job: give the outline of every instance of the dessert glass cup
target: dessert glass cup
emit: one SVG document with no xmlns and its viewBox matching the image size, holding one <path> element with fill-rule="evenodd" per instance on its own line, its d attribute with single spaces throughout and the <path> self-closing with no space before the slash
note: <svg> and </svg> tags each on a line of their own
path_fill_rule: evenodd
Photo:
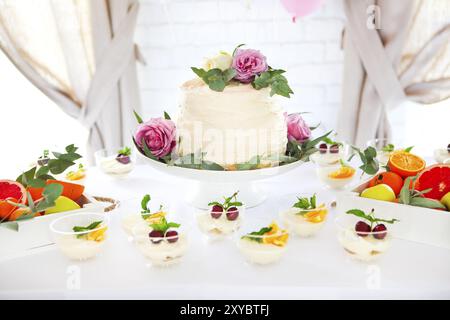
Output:
<svg viewBox="0 0 450 320">
<path fill-rule="evenodd" d="M 237 208 L 237 210 L 228 210 L 227 212 L 223 212 L 219 218 L 213 218 L 211 215 L 211 208 L 205 210 L 197 209 L 195 215 L 196 222 L 198 227 L 203 234 L 208 237 L 208 240 L 221 240 L 227 238 L 240 229 L 245 219 L 245 208 L 246 207 L 242 206 Z M 235 220 L 227 220 L 227 214 L 233 214 L 238 210 L 238 218 Z"/>
<path fill-rule="evenodd" d="M 297 201 L 297 197 L 305 197 L 309 199 L 312 195 L 291 194 L 289 195 L 280 197 L 278 200 L 278 210 L 280 219 L 282 223 L 290 232 L 302 237 L 308 237 L 316 235 L 323 227 L 326 223 L 329 209 L 327 203 L 322 200 L 318 195 L 317 197 L 317 206 L 324 204 L 323 206 L 312 209 L 303 209 L 292 207 L 293 204 Z M 302 212 L 302 215 L 297 213 Z"/>
<path fill-rule="evenodd" d="M 141 202 L 142 198 L 134 198 L 121 202 L 120 210 L 121 214 L 121 225 L 123 229 L 129 236 L 133 237 L 133 228 L 138 225 L 147 225 L 146 221 L 142 217 L 142 212 Z M 160 211 L 160 207 L 162 204 L 162 211 L 167 213 L 167 217 L 171 215 L 172 206 L 170 204 L 169 200 L 167 200 L 158 196 L 151 197 L 150 201 L 147 205 L 151 212 L 151 214 Z"/>
<path fill-rule="evenodd" d="M 169 230 L 174 230 L 178 232 L 178 235 L 169 237 L 149 237 L 149 233 L 153 230 L 148 224 L 144 225 L 138 225 L 133 228 L 133 235 L 134 241 L 139 251 L 150 261 L 150 266 L 157 267 L 167 267 L 180 263 L 188 248 L 189 240 L 187 228 L 183 224 L 178 228 L 172 228 Z M 178 223 L 178 220 L 172 220 Z"/>
<path fill-rule="evenodd" d="M 344 189 L 352 182 L 356 174 L 356 169 L 352 176 L 343 178 L 333 178 L 329 176 L 332 172 L 338 171 L 341 167 L 341 163 L 330 165 L 323 165 L 316 163 L 316 173 L 320 181 L 324 183 L 328 188 L 337 190 Z"/>
<path fill-rule="evenodd" d="M 96 256 L 102 249 L 106 240 L 107 233 L 107 229 L 109 225 L 109 218 L 106 214 L 96 213 L 83 212 L 83 213 L 70 214 L 56 219 L 50 224 L 50 229 L 54 240 L 57 246 L 64 255 L 73 260 L 85 260 Z M 102 220 L 102 224 L 98 227 L 94 229 L 86 231 L 76 232 L 72 231 L 74 226 L 87 226 L 91 223 Z M 105 237 L 102 241 L 88 240 L 83 237 L 93 232 L 101 231 L 102 229 L 106 229 L 104 233 Z"/>
<path fill-rule="evenodd" d="M 390 248 L 392 239 L 391 231 L 389 229 L 389 225 L 387 231 L 377 232 L 355 232 L 355 224 L 360 221 L 357 217 L 345 216 L 342 215 L 337 217 L 335 221 L 336 223 L 338 233 L 337 237 L 339 242 L 347 253 L 353 258 L 360 261 L 372 261 L 377 259 L 385 253 Z M 385 238 L 381 239 L 377 239 L 374 237 L 385 234 L 387 232 Z"/>
<path fill-rule="evenodd" d="M 264 235 L 260 236 L 256 235 L 241 234 L 238 236 L 236 236 L 236 243 L 237 247 L 243 256 L 245 257 L 246 261 L 252 264 L 262 265 L 266 265 L 274 263 L 279 261 L 282 257 L 286 251 L 287 244 L 284 246 L 278 246 L 270 243 L 278 237 L 283 236 L 288 236 L 288 231 L 284 230 L 272 235 Z"/>
<path fill-rule="evenodd" d="M 96 151 L 94 155 L 96 162 L 96 166 L 101 169 L 105 173 L 114 177 L 124 177 L 128 175 L 134 168 L 136 160 L 136 150 L 132 148 L 130 159 L 130 163 L 124 164 L 116 160 L 117 152 L 124 147 L 118 147 L 116 148 L 111 148 L 103 149 Z"/>
</svg>

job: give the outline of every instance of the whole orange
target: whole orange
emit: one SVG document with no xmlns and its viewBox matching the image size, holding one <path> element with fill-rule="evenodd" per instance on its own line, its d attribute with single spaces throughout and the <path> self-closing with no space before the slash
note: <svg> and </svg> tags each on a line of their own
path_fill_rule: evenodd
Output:
<svg viewBox="0 0 450 320">
<path fill-rule="evenodd" d="M 403 185 L 403 181 L 402 177 L 398 174 L 394 172 L 384 172 L 379 174 L 378 174 L 371 179 L 369 183 L 369 187 L 372 187 L 379 184 L 385 184 L 391 187 L 395 194 L 395 196 L 399 194 Z"/>
</svg>

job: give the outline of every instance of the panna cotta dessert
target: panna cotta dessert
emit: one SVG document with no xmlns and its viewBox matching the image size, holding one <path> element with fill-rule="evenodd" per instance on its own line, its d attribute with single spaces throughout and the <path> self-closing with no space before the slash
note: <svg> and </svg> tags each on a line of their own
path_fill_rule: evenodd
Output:
<svg viewBox="0 0 450 320">
<path fill-rule="evenodd" d="M 437 163 L 443 163 L 445 164 L 450 163 L 450 143 L 445 150 L 444 148 L 441 149 L 436 149 L 434 152 L 434 159 L 435 159 Z"/>
<path fill-rule="evenodd" d="M 346 164 L 341 158 L 336 165 L 316 165 L 316 171 L 317 175 L 322 182 L 327 186 L 332 189 L 342 189 L 349 185 L 352 181 L 355 176 L 356 170 L 348 164 Z"/>
<path fill-rule="evenodd" d="M 397 219 L 393 219 L 389 220 L 376 218 L 374 215 L 374 210 L 367 214 L 363 211 L 358 209 L 353 209 L 346 212 L 346 213 L 357 217 L 362 220 L 357 221 L 354 225 L 344 225 L 338 220 L 338 240 L 348 254 L 355 259 L 363 261 L 371 261 L 378 258 L 389 249 L 392 238 L 385 224 L 391 224 L 397 222 Z"/>
<path fill-rule="evenodd" d="M 292 232 L 301 237 L 309 237 L 314 235 L 321 230 L 325 223 L 328 213 L 328 209 L 325 203 L 319 203 L 315 193 L 312 197 L 304 196 L 297 196 L 297 201 L 287 208 L 283 207 L 279 214 L 282 223 Z"/>
<path fill-rule="evenodd" d="M 125 176 L 133 170 L 135 161 L 135 157 L 130 147 L 125 147 L 119 150 L 113 149 L 104 149 L 100 150 L 95 153 L 96 163 L 99 168 L 105 173 L 114 176 L 120 177 Z"/>
<path fill-rule="evenodd" d="M 267 227 L 264 227 L 257 231 L 246 234 L 238 239 L 237 244 L 239 250 L 249 263 L 264 265 L 274 263 L 280 260 L 286 250 L 286 246 L 288 241 L 289 235 L 287 231 L 282 229 L 274 222 Z"/>
<path fill-rule="evenodd" d="M 148 215 L 145 220 L 147 224 L 143 225 L 139 224 L 133 228 L 133 234 L 135 242 L 139 250 L 144 256 L 150 260 L 153 266 L 162 267 L 170 266 L 179 263 L 183 256 L 184 256 L 188 246 L 188 240 L 186 232 L 181 229 L 180 230 L 181 224 L 173 222 L 169 222 L 166 217 L 166 213 L 162 211 Z"/>
<path fill-rule="evenodd" d="M 133 235 L 133 229 L 138 226 L 144 226 L 149 223 L 150 223 L 155 219 L 159 217 L 165 216 L 168 209 L 167 207 L 163 205 L 159 199 L 154 199 L 148 194 L 143 196 L 140 202 L 140 212 L 132 212 L 128 213 L 122 218 L 121 223 L 122 227 L 127 234 L 131 236 Z"/>
<path fill-rule="evenodd" d="M 237 198 L 238 192 L 235 192 L 234 194 L 228 197 L 224 197 L 224 201 L 222 202 L 215 201 L 208 204 L 209 210 L 198 212 L 196 216 L 197 224 L 200 230 L 205 234 L 213 238 L 221 238 L 225 236 L 230 235 L 239 229 L 242 225 L 244 208 L 242 202 L 238 201 Z"/>
<path fill-rule="evenodd" d="M 108 221 L 102 214 L 90 213 L 80 213 L 62 217 L 54 220 L 50 226 L 52 232 L 57 246 L 64 255 L 73 260 L 84 260 L 89 259 L 97 255 L 103 248 L 107 233 L 108 225 Z"/>
</svg>

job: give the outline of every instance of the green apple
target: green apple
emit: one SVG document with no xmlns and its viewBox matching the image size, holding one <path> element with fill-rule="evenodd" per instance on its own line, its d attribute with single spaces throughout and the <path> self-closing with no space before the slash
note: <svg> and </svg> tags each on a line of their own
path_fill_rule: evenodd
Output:
<svg viewBox="0 0 450 320">
<path fill-rule="evenodd" d="M 441 198 L 440 202 L 448 208 L 446 209 L 450 211 L 450 192 L 447 193 Z"/>
<path fill-rule="evenodd" d="M 362 197 L 379 200 L 393 202 L 397 199 L 394 192 L 391 187 L 385 184 L 378 184 L 378 185 L 371 187 L 368 188 L 363 191 L 360 196 Z"/>
<path fill-rule="evenodd" d="M 73 210 L 81 208 L 80 207 L 76 202 L 64 196 L 59 196 L 55 201 L 55 206 L 47 209 L 44 214 L 50 214 L 68 211 Z"/>
</svg>

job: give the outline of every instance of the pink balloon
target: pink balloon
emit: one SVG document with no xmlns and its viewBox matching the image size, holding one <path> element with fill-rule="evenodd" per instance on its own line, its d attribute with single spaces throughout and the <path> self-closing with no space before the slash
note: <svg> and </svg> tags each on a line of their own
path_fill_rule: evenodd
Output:
<svg viewBox="0 0 450 320">
<path fill-rule="evenodd" d="M 281 0 L 282 4 L 289 13 L 292 14 L 292 18 L 293 22 L 295 22 L 297 17 L 303 17 L 313 12 L 318 9 L 321 5 L 322 4 L 322 0 Z"/>
</svg>

